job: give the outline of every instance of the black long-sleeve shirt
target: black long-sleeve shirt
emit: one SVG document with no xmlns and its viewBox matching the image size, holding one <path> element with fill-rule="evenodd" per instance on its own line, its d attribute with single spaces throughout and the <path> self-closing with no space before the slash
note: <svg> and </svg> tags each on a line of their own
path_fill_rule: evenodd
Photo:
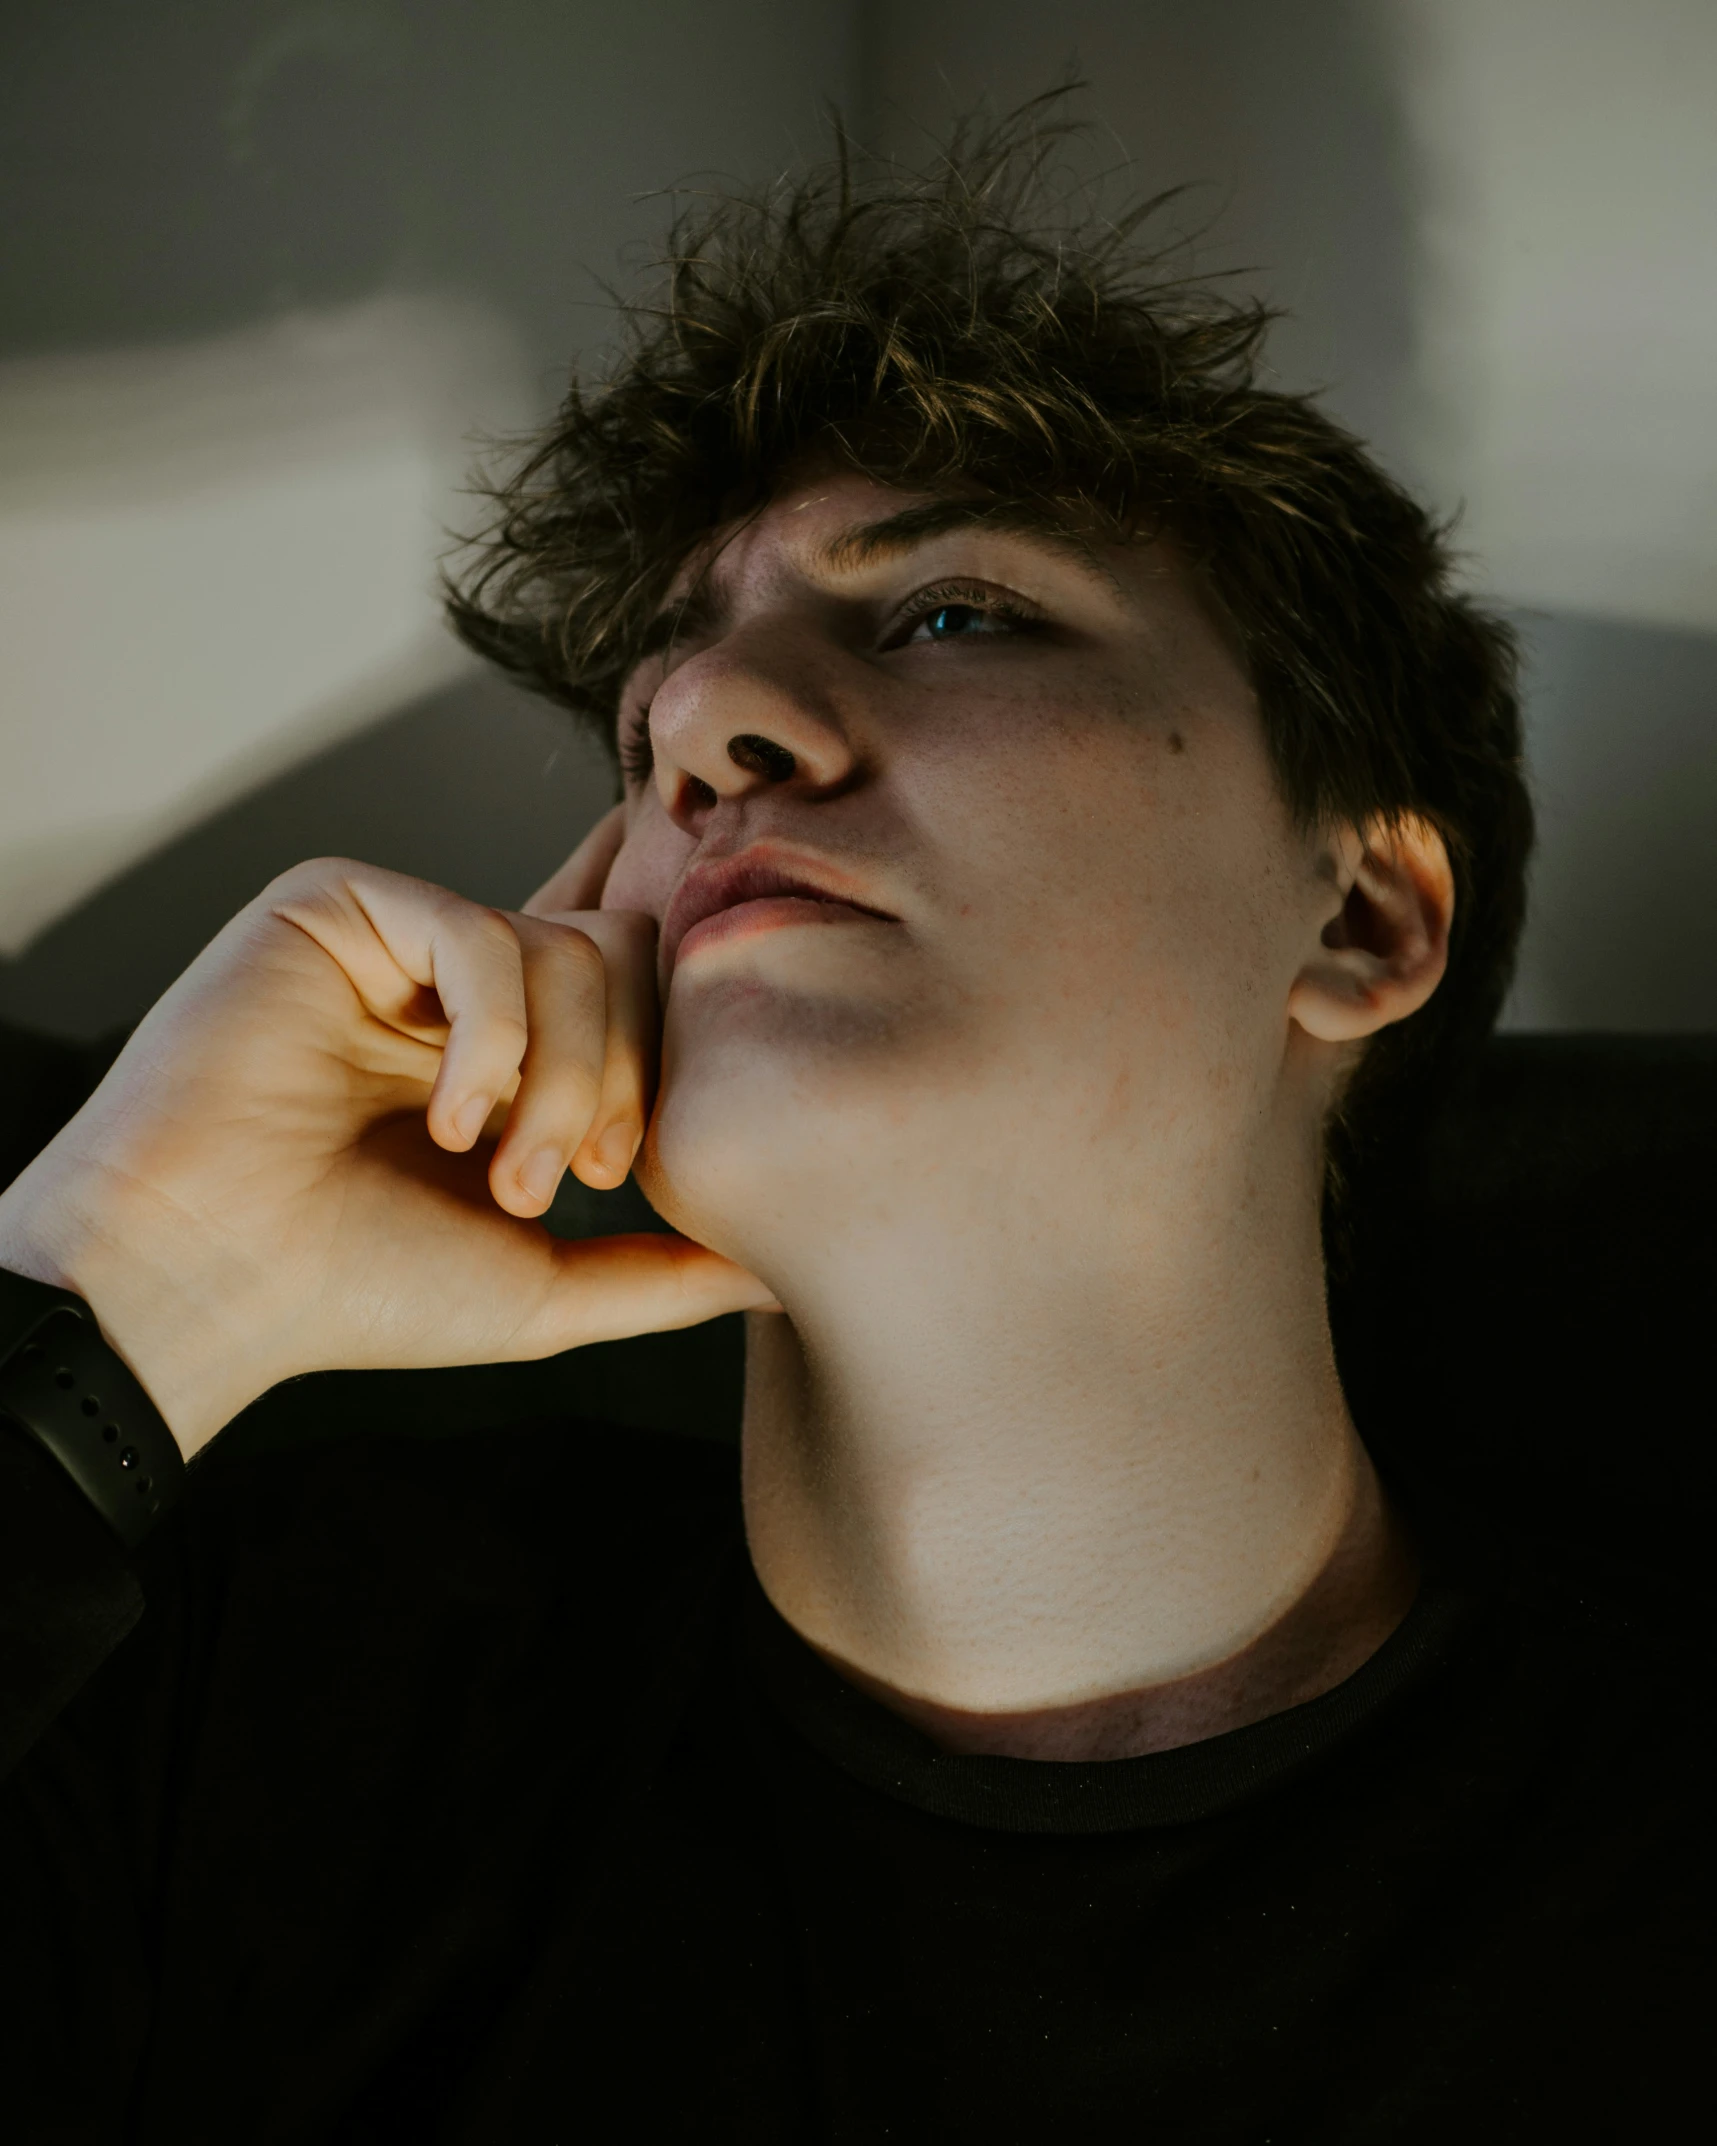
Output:
<svg viewBox="0 0 1717 2146">
<path fill-rule="evenodd" d="M 9 1607 L 0 1730 L 18 1757 L 0 1796 L 0 2128 L 11 2141 L 496 2146 L 515 2141 L 1187 2141 L 1202 2146 L 1672 2139 L 1698 2135 L 1710 2100 L 1712 1818 L 1707 1644 L 1671 1591 L 1517 1542 L 1505 1556 L 1442 1544 L 1406 1623 L 1351 1680 L 1311 1704 L 1185 1750 L 1093 1766 L 947 1756 L 838 1678 L 770 1611 L 746 1563 L 732 1454 L 705 1442 L 560 1422 L 436 1442 L 378 1436 L 193 1474 L 187 1500 L 129 1566 L 47 1456 L 0 1424 L 0 1539 Z"/>
</svg>

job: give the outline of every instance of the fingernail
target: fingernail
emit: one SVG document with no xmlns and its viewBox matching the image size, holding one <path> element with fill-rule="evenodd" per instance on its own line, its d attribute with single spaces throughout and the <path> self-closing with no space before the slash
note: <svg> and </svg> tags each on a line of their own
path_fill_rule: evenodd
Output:
<svg viewBox="0 0 1717 2146">
<path fill-rule="evenodd" d="M 491 1099 L 479 1094 L 469 1098 L 460 1106 L 452 1121 L 454 1133 L 468 1145 L 474 1142 L 482 1132 L 492 1106 Z"/>
<path fill-rule="evenodd" d="M 565 1158 L 559 1150 L 545 1146 L 532 1154 L 517 1173 L 519 1184 L 532 1198 L 545 1204 L 552 1199 L 565 1168 Z"/>
<path fill-rule="evenodd" d="M 636 1130 L 627 1122 L 616 1122 L 605 1129 L 596 1144 L 595 1151 L 596 1159 L 610 1172 L 616 1176 L 624 1176 L 630 1167 L 636 1144 Z"/>
</svg>

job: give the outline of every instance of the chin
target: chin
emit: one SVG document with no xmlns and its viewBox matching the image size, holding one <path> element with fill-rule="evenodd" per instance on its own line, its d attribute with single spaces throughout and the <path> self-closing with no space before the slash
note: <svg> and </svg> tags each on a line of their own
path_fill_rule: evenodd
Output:
<svg viewBox="0 0 1717 2146">
<path fill-rule="evenodd" d="M 741 1263 L 754 1256 L 759 1210 L 768 1208 L 771 1180 L 778 1180 L 743 1113 L 711 1108 L 712 1099 L 675 1097 L 663 1092 L 634 1165 L 634 1177 L 655 1211 L 678 1232 Z"/>
<path fill-rule="evenodd" d="M 941 1120 L 924 1088 L 927 1066 L 939 1056 L 920 1022 L 857 997 L 776 993 L 753 985 L 707 992 L 670 1009 L 664 1040 L 662 1082 L 634 1174 L 656 1211 L 682 1233 L 760 1272 L 757 1264 L 788 1215 L 838 1215 L 876 1178 L 879 1154 L 897 1165 L 913 1128 Z"/>
</svg>

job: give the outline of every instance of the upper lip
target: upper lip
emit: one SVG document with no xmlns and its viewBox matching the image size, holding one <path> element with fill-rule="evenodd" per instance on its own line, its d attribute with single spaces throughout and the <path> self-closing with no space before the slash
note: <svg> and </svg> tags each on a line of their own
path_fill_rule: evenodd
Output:
<svg viewBox="0 0 1717 2146">
<path fill-rule="evenodd" d="M 737 854 L 693 866 L 670 899 L 659 933 L 664 973 L 671 973 L 682 940 L 697 923 L 726 909 L 754 900 L 790 896 L 839 902 L 892 922 L 899 919 L 875 903 L 845 874 L 821 860 L 752 847 Z"/>
</svg>

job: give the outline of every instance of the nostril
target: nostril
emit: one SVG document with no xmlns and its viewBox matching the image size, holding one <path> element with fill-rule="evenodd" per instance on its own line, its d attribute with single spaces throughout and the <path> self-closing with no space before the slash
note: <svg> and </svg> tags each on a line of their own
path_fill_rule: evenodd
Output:
<svg viewBox="0 0 1717 2146">
<path fill-rule="evenodd" d="M 711 785 L 696 776 L 687 776 L 685 780 L 684 803 L 694 810 L 706 810 L 717 803 L 717 793 Z"/>
<path fill-rule="evenodd" d="M 728 757 L 736 765 L 747 772 L 759 775 L 772 782 L 780 782 L 790 779 L 796 770 L 796 759 L 790 751 L 764 736 L 753 734 L 739 734 L 730 739 L 727 746 Z"/>
</svg>

